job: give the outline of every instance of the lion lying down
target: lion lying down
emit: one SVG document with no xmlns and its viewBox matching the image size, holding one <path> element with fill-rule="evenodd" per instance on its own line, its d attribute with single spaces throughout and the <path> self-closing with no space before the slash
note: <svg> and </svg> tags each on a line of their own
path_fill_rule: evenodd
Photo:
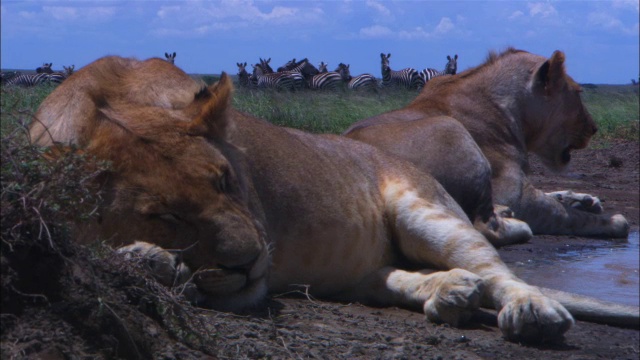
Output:
<svg viewBox="0 0 640 360">
<path fill-rule="evenodd" d="M 113 164 L 113 171 L 106 175 L 107 204 L 98 223 L 88 224 L 93 238 L 110 239 L 114 245 L 152 257 L 163 265 L 154 267 L 163 282 L 171 283 L 172 275 L 184 282 L 193 269 L 193 281 L 204 305 L 230 310 L 251 306 L 262 301 L 268 292 L 286 292 L 292 284 L 308 284 L 314 296 L 383 305 L 421 309 L 431 321 L 460 325 L 481 305 L 498 309 L 498 325 L 508 340 L 558 339 L 574 322 L 563 303 L 578 317 L 638 327 L 638 309 L 555 293 L 556 301 L 514 276 L 500 259 L 494 248 L 472 225 L 461 208 L 436 181 L 407 162 L 391 158 L 374 147 L 341 136 L 309 134 L 301 131 L 278 127 L 233 109 L 230 105 L 232 88 L 230 78 L 223 74 L 219 82 L 204 89 L 181 70 L 159 59 L 140 61 L 109 56 L 87 66 L 62 83 L 42 104 L 31 127 L 31 136 L 39 145 L 51 145 L 51 139 L 75 145 Z M 179 258 L 159 248 L 181 250 Z M 153 72 L 153 77 L 139 75 Z"/>
<path fill-rule="evenodd" d="M 351 126 L 343 135 L 373 145 L 391 154 L 411 162 L 417 167 L 435 177 L 461 206 L 481 232 L 496 246 L 525 241 L 532 237 L 528 227 L 536 234 L 568 234 L 584 236 L 627 238 L 630 226 L 621 214 L 603 215 L 599 199 L 591 195 L 562 191 L 544 193 L 533 186 L 527 178 L 529 152 L 536 154 L 551 169 L 561 171 L 567 168 L 572 150 L 586 147 L 597 127 L 580 98 L 580 87 L 565 73 L 563 52 L 557 51 L 549 59 L 519 50 L 509 49 L 500 54 L 492 53 L 484 64 L 453 76 L 438 77 L 428 82 L 419 96 L 408 106 L 360 121 Z"/>
</svg>

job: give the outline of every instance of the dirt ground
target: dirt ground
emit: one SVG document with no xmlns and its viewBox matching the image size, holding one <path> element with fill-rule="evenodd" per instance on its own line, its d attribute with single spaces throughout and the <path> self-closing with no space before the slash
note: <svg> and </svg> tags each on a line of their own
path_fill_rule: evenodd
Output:
<svg viewBox="0 0 640 360">
<path fill-rule="evenodd" d="M 183 311 L 179 299 L 157 300 L 163 293 L 152 284 L 135 277 L 119 275 L 104 281 L 111 287 L 96 287 L 94 278 L 116 272 L 120 265 L 103 266 L 101 272 L 87 270 L 90 266 L 77 260 L 66 273 L 61 290 L 51 292 L 46 302 L 35 296 L 21 298 L 22 303 L 19 310 L 2 308 L 2 359 L 73 359 L 114 358 L 205 359 L 209 358 L 238 359 L 248 358 L 301 359 L 639 359 L 640 333 L 637 329 L 624 329 L 578 321 L 561 342 L 536 345 L 526 345 L 505 341 L 497 327 L 495 312 L 481 310 L 467 327 L 459 329 L 428 323 L 422 314 L 398 308 L 373 308 L 360 305 L 327 302 L 305 296 L 303 289 L 296 293 L 275 295 L 261 308 L 245 314 L 230 314 L 191 308 Z M 554 175 L 534 162 L 531 176 L 537 186 L 546 191 L 567 189 L 594 194 L 604 200 L 605 211 L 623 213 L 637 232 L 639 221 L 639 148 L 637 142 L 613 142 L 574 153 L 572 169 L 568 176 Z M 567 247 L 604 246 L 610 240 L 598 240 L 575 237 L 536 236 L 530 243 L 500 249 L 508 264 L 535 256 L 547 256 Z M 3 307 L 12 302 L 3 295 Z M 82 299 L 80 295 L 90 290 L 94 292 Z M 547 270 L 553 275 L 552 264 Z M 3 273 L 7 269 L 3 260 Z"/>
</svg>

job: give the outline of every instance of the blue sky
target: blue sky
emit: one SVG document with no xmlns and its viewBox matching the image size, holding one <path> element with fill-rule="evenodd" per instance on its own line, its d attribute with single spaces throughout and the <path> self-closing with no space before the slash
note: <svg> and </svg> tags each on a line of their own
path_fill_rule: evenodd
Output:
<svg viewBox="0 0 640 360">
<path fill-rule="evenodd" d="M 380 0 L 288 1 L 262 1 L 240 0 L 218 1 L 66 1 L 46 0 L 23 1 L 1 0 L 1 68 L 34 69 L 46 62 L 53 62 L 54 70 L 73 64 L 77 69 L 102 56 L 117 55 L 140 58 L 163 57 L 165 52 L 177 52 L 176 64 L 189 73 L 237 73 L 237 62 L 257 63 L 259 57 L 270 58 L 274 68 L 293 58 L 309 58 L 316 66 L 324 60 L 332 70 L 341 62 L 351 64 L 352 75 L 369 72 L 380 78 L 380 52 L 391 53 L 390 68 L 444 68 L 447 55 L 459 54 L 458 71 L 481 64 L 490 50 L 500 50 L 509 45 L 548 57 L 558 48 L 567 54 L 567 70 L 578 82 L 624 84 L 639 76 L 639 0 L 589 1 L 384 1 Z"/>
</svg>

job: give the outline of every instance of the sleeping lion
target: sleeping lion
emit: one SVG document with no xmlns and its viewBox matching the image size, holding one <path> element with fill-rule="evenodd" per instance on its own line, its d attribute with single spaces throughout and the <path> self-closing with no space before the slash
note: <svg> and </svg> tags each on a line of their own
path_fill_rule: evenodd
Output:
<svg viewBox="0 0 640 360">
<path fill-rule="evenodd" d="M 293 284 L 307 284 L 312 295 L 325 298 L 418 309 L 430 320 L 460 326 L 481 306 L 496 308 L 500 330 L 510 340 L 558 339 L 574 324 L 570 311 L 580 318 L 638 327 L 638 309 L 550 291 L 551 296 L 515 277 L 501 260 L 493 246 L 472 225 L 464 211 L 438 182 L 409 163 L 395 158 L 370 145 L 336 135 L 315 135 L 274 125 L 231 108 L 232 86 L 230 78 L 223 73 L 218 83 L 204 88 L 180 69 L 158 58 L 144 61 L 105 56 L 72 75 L 43 101 L 30 128 L 32 138 L 37 145 L 50 146 L 56 141 L 75 145 L 87 152 L 112 163 L 112 170 L 104 176 L 106 200 L 98 222 L 80 224 L 79 234 L 85 234 L 83 241 L 106 239 L 123 251 L 141 254 L 152 259 L 157 277 L 168 286 L 191 280 L 194 302 L 223 310 L 234 310 L 259 304 L 269 292 L 287 292 Z"/>
</svg>

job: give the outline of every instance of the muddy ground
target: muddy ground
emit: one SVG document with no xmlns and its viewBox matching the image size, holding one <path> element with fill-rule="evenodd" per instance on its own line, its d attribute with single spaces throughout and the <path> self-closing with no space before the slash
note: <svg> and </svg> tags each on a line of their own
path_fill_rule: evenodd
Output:
<svg viewBox="0 0 640 360">
<path fill-rule="evenodd" d="M 127 358 L 196 359 L 214 358 L 233 359 L 252 358 L 339 359 L 639 359 L 640 331 L 578 321 L 561 342 L 535 345 L 524 345 L 505 341 L 497 327 L 495 313 L 488 310 L 479 311 L 470 325 L 460 329 L 428 323 L 422 314 L 396 308 L 375 308 L 354 304 L 333 303 L 311 298 L 301 292 L 273 296 L 265 306 L 246 314 L 228 314 L 186 307 L 179 299 L 133 272 L 118 273 L 127 266 L 102 261 L 87 263 L 81 250 L 67 250 L 60 263 L 67 264 L 55 289 L 40 288 L 3 295 L 2 328 L 2 358 L 59 359 Z M 594 194 L 604 200 L 605 211 L 623 213 L 637 232 L 639 221 L 639 150 L 637 142 L 611 142 L 604 149 L 601 144 L 575 153 L 570 176 L 557 176 L 533 163 L 532 180 L 545 191 L 567 189 Z M 598 240 L 575 237 L 536 236 L 531 242 L 499 250 L 507 262 L 525 261 L 533 256 L 550 257 L 561 249 L 606 246 L 609 240 Z M 6 307 L 20 301 L 16 309 Z M 3 256 L 3 273 L 8 270 Z M 38 297 L 36 289 L 47 297 Z M 547 270 L 553 275 L 552 264 Z"/>
</svg>

